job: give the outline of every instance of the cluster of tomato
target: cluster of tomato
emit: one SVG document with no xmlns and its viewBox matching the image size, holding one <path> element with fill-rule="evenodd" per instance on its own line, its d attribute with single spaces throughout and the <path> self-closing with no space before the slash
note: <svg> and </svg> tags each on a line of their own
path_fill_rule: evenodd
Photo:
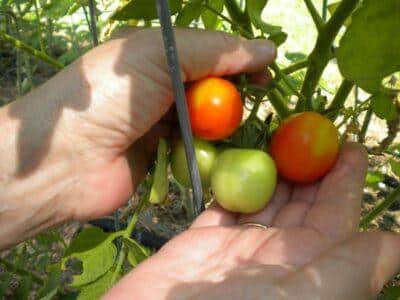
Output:
<svg viewBox="0 0 400 300">
<path fill-rule="evenodd" d="M 272 136 L 271 143 L 265 147 L 265 151 L 253 149 L 227 148 L 218 150 L 211 142 L 225 139 L 233 134 L 240 126 L 243 115 L 243 104 L 240 94 L 234 85 L 225 79 L 214 77 L 209 77 L 192 84 L 187 90 L 187 101 L 192 129 L 195 136 L 194 145 L 196 157 L 199 167 L 202 183 L 205 189 L 211 187 L 217 201 L 226 210 L 243 213 L 254 213 L 265 207 L 273 194 L 276 184 L 278 175 L 287 180 L 298 183 L 309 183 L 319 180 L 331 169 L 335 162 L 339 151 L 338 131 L 332 122 L 325 117 L 315 112 L 307 112 L 295 114 L 284 120 Z M 183 142 L 179 141 L 174 148 L 171 159 L 172 172 L 176 180 L 187 187 L 191 186 Z"/>
</svg>

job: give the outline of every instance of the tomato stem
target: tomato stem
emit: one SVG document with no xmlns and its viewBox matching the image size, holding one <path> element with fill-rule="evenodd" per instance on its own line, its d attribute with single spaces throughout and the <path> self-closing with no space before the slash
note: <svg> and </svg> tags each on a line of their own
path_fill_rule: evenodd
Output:
<svg viewBox="0 0 400 300">
<path fill-rule="evenodd" d="M 354 83 L 345 79 L 342 82 L 339 89 L 336 94 L 331 104 L 328 109 L 328 111 L 332 111 L 332 115 L 331 113 L 330 118 L 332 121 L 335 121 L 339 114 L 341 108 L 343 108 L 345 102 L 348 97 L 354 86 Z"/>
<path fill-rule="evenodd" d="M 366 230 L 369 224 L 383 212 L 388 208 L 396 201 L 399 199 L 400 195 L 400 187 L 397 187 L 392 193 L 387 196 L 385 200 L 378 205 L 368 214 L 364 217 L 362 219 L 360 223 L 360 228 L 364 230 Z"/>
<path fill-rule="evenodd" d="M 323 27 L 325 22 L 324 21 L 321 17 L 312 1 L 313 0 L 304 0 L 305 5 L 306 5 L 309 12 L 314 22 L 316 27 L 319 32 L 321 31 Z"/>
<path fill-rule="evenodd" d="M 52 58 L 46 54 L 26 44 L 20 40 L 14 38 L 3 31 L 0 31 L 0 39 L 10 43 L 15 47 L 22 50 L 43 61 L 61 70 L 64 66 L 56 60 Z"/>
<path fill-rule="evenodd" d="M 301 92 L 306 98 L 306 101 L 299 101 L 296 107 L 296 111 L 312 110 L 312 97 L 315 90 L 330 59 L 332 45 L 340 29 L 343 25 L 346 19 L 350 16 L 360 0 L 343 0 L 340 4 L 335 12 L 327 23 L 323 27 L 319 33 L 315 47 L 309 57 L 308 63 L 309 63 L 307 72 L 303 84 Z"/>
</svg>

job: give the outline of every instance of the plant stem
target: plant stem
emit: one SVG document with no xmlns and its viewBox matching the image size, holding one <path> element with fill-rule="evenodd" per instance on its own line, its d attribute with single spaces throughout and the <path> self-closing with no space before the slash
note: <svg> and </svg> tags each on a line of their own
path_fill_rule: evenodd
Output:
<svg viewBox="0 0 400 300">
<path fill-rule="evenodd" d="M 44 285 L 45 282 L 43 278 L 36 274 L 32 272 L 21 267 L 15 265 L 4 259 L 0 257 L 0 264 L 2 264 L 9 272 L 19 274 L 17 275 L 23 276 L 27 276 L 31 277 L 33 281 L 40 285 Z"/>
<path fill-rule="evenodd" d="M 328 6 L 328 0 L 323 0 L 322 11 L 322 18 L 324 22 L 327 20 Z"/>
<path fill-rule="evenodd" d="M 150 195 L 150 188 L 148 188 L 148 190 L 145 195 L 142 196 L 139 202 L 139 203 L 135 209 L 135 211 L 126 229 L 125 228 L 124 236 L 128 238 L 130 238 L 139 218 L 139 216 L 142 210 L 147 203 Z"/>
<path fill-rule="evenodd" d="M 331 104 L 328 109 L 329 112 L 333 112 L 330 115 L 330 120 L 335 121 L 339 114 L 340 110 L 343 106 L 350 93 L 354 86 L 353 82 L 347 81 L 349 80 L 344 79 L 341 84 Z"/>
<path fill-rule="evenodd" d="M 95 48 L 98 44 L 98 38 L 96 22 L 95 7 L 95 0 L 89 0 L 89 5 L 90 23 L 90 27 L 92 38 L 93 45 Z"/>
<path fill-rule="evenodd" d="M 115 284 L 119 277 L 122 269 L 122 267 L 126 257 L 126 248 L 124 244 L 122 244 L 121 250 L 120 250 L 117 263 L 116 268 L 110 281 L 109 287 L 111 287 Z"/>
<path fill-rule="evenodd" d="M 243 12 L 240 7 L 236 1 L 237 0 L 225 0 L 225 6 L 232 20 L 236 23 L 253 37 L 253 32 L 250 20 L 248 14 Z M 237 24 L 233 24 L 231 25 L 235 25 Z"/>
<path fill-rule="evenodd" d="M 283 73 L 287 75 L 289 75 L 298 71 L 302 69 L 307 67 L 308 65 L 308 60 L 306 59 L 301 61 L 300 61 L 289 66 L 283 69 L 282 70 Z"/>
<path fill-rule="evenodd" d="M 47 63 L 61 70 L 64 66 L 56 60 L 52 58 L 46 54 L 26 44 L 20 40 L 14 38 L 7 34 L 3 31 L 0 31 L 0 39 L 1 39 L 12 44 L 16 47 Z"/>
<path fill-rule="evenodd" d="M 400 195 L 400 187 L 397 187 L 392 193 L 388 195 L 384 201 L 383 201 L 378 205 L 369 213 L 363 218 L 362 219 L 360 223 L 360 228 L 364 230 L 366 230 L 369 224 L 377 217 L 388 208 L 396 201 L 399 199 Z"/>
<path fill-rule="evenodd" d="M 300 101 L 305 101 L 305 97 L 300 93 L 292 83 L 287 76 L 279 67 L 276 63 L 277 62 L 275 62 L 271 64 L 270 68 L 275 72 L 275 76 L 283 80 L 292 92 L 298 97 Z"/>
<path fill-rule="evenodd" d="M 42 35 L 43 31 L 42 30 L 42 25 L 40 19 L 40 15 L 38 5 L 38 1 L 36 0 L 32 0 L 34 5 L 35 15 L 36 13 L 37 24 L 37 28 L 39 39 L 40 48 L 43 53 L 46 53 Z"/>
<path fill-rule="evenodd" d="M 309 57 L 309 65 L 303 84 L 301 92 L 307 99 L 306 103 L 299 101 L 296 109 L 297 111 L 312 110 L 312 96 L 317 86 L 325 68 L 330 60 L 330 56 L 331 48 L 335 38 L 346 19 L 350 16 L 360 0 L 343 0 L 333 15 L 320 32 L 315 46 Z"/>
<path fill-rule="evenodd" d="M 324 22 L 315 6 L 312 1 L 313 0 L 304 0 L 305 5 L 306 5 L 309 12 L 314 22 L 316 27 L 319 32 L 321 31 L 324 25 Z"/>
<path fill-rule="evenodd" d="M 267 94 L 272 106 L 273 106 L 275 110 L 281 119 L 284 119 L 290 115 L 291 113 L 286 104 L 284 98 L 277 89 L 271 89 Z"/>
</svg>

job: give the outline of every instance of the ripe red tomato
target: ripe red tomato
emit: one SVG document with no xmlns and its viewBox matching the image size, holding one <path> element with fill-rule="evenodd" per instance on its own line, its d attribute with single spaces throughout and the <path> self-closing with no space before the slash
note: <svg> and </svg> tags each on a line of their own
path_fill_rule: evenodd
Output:
<svg viewBox="0 0 400 300">
<path fill-rule="evenodd" d="M 323 177 L 333 166 L 336 161 L 339 150 L 339 135 L 337 130 L 333 123 L 325 117 L 315 112 L 305 112 L 291 116 L 284 120 L 273 136 L 270 146 L 270 152 L 275 161 L 279 174 L 288 180 L 300 183 L 309 183 L 317 180 Z"/>
<path fill-rule="evenodd" d="M 207 140 L 218 140 L 226 138 L 233 134 L 235 130 L 239 127 L 242 120 L 243 112 L 243 103 L 240 94 L 234 85 L 228 81 L 224 79 L 216 77 L 208 77 L 194 83 L 187 89 L 186 94 L 192 130 L 195 136 Z"/>
</svg>

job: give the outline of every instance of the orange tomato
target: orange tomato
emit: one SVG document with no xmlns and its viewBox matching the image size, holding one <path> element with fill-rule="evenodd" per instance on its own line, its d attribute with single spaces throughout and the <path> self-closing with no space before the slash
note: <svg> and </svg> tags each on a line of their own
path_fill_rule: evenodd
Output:
<svg viewBox="0 0 400 300">
<path fill-rule="evenodd" d="M 208 77 L 194 83 L 187 89 L 186 94 L 191 125 L 194 135 L 205 140 L 219 140 L 224 139 L 233 134 L 235 130 L 239 127 L 242 120 L 243 112 L 243 103 L 240 94 L 234 85 L 230 82 L 224 79 L 216 77 Z"/>
<path fill-rule="evenodd" d="M 333 123 L 325 117 L 315 112 L 306 112 L 295 114 L 284 120 L 273 136 L 270 146 L 270 152 L 276 163 L 278 172 L 282 177 L 294 182 L 303 183 L 309 183 L 317 180 L 323 177 L 332 168 L 336 161 L 339 150 L 339 135 L 337 130 Z"/>
</svg>

